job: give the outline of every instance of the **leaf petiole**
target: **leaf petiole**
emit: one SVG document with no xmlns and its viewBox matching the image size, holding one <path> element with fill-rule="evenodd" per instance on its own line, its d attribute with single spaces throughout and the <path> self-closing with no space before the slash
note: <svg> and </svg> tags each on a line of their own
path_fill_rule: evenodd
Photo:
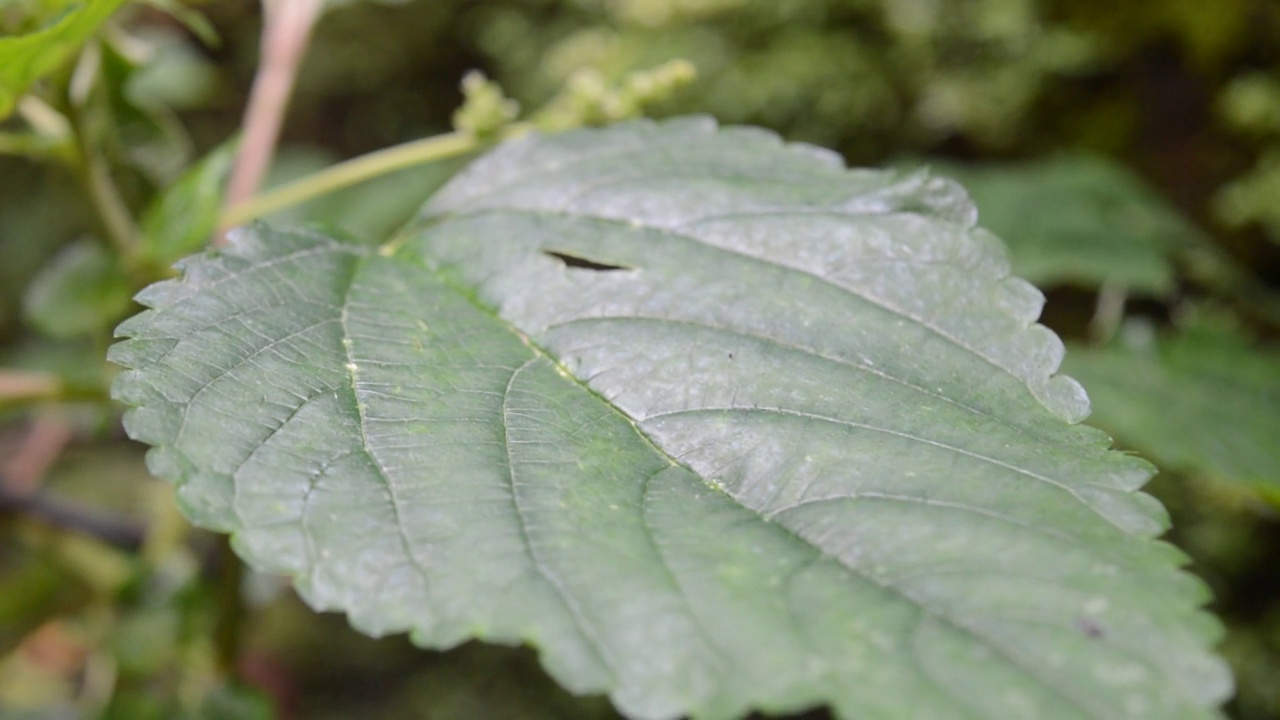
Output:
<svg viewBox="0 0 1280 720">
<path fill-rule="evenodd" d="M 507 127 L 492 137 L 480 136 L 472 133 L 455 131 L 405 143 L 363 155 L 337 164 L 294 182 L 256 196 L 226 209 L 220 220 L 220 229 L 225 230 L 271 213 L 382 175 L 406 168 L 454 157 L 479 150 L 497 142 L 526 133 L 533 127 L 528 123 L 518 123 Z"/>
</svg>

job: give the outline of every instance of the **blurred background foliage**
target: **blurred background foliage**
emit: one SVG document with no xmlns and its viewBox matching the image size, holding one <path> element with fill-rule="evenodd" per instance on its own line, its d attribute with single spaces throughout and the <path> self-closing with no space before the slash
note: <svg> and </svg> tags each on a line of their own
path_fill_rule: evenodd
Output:
<svg viewBox="0 0 1280 720">
<path fill-rule="evenodd" d="M 268 184 L 287 183 L 339 160 L 449 130 L 465 73 L 480 68 L 527 111 L 591 104 L 594 120 L 631 112 L 649 90 L 633 73 L 684 58 L 697 69 L 697 80 L 646 109 L 655 117 L 696 111 L 837 149 L 853 164 L 932 169 L 968 186 L 987 226 L 1008 241 L 1013 268 L 1047 293 L 1045 319 L 1069 344 L 1065 369 L 1090 390 L 1096 424 L 1161 467 L 1149 490 L 1170 507 L 1176 543 L 1213 590 L 1212 608 L 1228 624 L 1223 649 L 1235 668 L 1239 690 L 1227 711 L 1236 718 L 1280 718 L 1280 299 L 1280 3 L 1267 0 L 409 0 L 381 3 L 331 0 L 313 36 Z M 113 371 L 103 359 L 114 323 L 135 310 L 130 295 L 207 242 L 257 58 L 262 9 L 253 0 L 98 2 L 0 0 L 0 718 L 613 718 L 606 702 L 569 697 L 544 678 L 530 652 L 469 645 L 442 655 L 417 651 L 401 638 L 362 639 L 339 618 L 311 614 L 279 580 L 243 573 L 221 540 L 190 529 L 177 514 L 167 486 L 147 476 L 140 449 L 126 441 L 105 391 Z M 386 238 L 463 160 L 403 170 L 273 214 L 273 222 L 326 222 L 373 243 Z"/>
</svg>

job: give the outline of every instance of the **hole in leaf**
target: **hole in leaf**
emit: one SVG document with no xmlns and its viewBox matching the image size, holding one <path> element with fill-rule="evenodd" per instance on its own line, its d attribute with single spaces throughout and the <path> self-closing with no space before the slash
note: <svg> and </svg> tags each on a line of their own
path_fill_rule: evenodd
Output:
<svg viewBox="0 0 1280 720">
<path fill-rule="evenodd" d="M 583 269 L 604 272 L 634 269 L 628 267 L 595 261 L 579 256 L 559 251 L 544 250 L 543 253 L 548 256 L 558 259 L 567 267 Z"/>
</svg>

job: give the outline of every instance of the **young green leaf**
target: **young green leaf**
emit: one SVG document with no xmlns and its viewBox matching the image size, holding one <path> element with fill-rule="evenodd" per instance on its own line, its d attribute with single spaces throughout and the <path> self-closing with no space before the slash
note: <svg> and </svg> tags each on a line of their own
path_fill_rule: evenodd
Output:
<svg viewBox="0 0 1280 720">
<path fill-rule="evenodd" d="M 257 568 L 293 575 L 299 592 L 317 608 L 343 609 L 366 633 L 408 632 L 423 647 L 449 647 L 470 638 L 535 645 L 548 672 L 575 693 L 604 693 L 633 717 L 724 717 L 829 704 L 843 717 L 1209 717 L 1232 685 L 1224 665 L 1207 650 L 1218 625 L 1199 610 L 1204 587 L 1177 569 L 1182 554 L 1152 539 L 1167 523 L 1161 507 L 1136 489 L 1151 475 L 1146 462 L 1108 450 L 1104 434 L 1073 423 L 1088 411 L 1080 386 L 1056 373 L 1063 345 L 1035 321 L 1043 299 L 1029 284 L 1011 277 L 998 240 L 975 226 L 974 210 L 958 186 L 926 176 L 845 170 L 835 155 L 746 128 L 720 130 L 703 118 L 525 138 L 502 146 L 445 186 L 394 242 L 375 250 L 313 232 L 244 229 L 230 249 L 185 261 L 183 279 L 154 285 L 138 298 L 152 309 L 123 324 L 111 358 L 128 369 L 115 384 L 133 437 L 151 444 L 150 468 L 180 485 L 179 500 L 195 523 L 235 534 L 236 548 Z"/>
<path fill-rule="evenodd" d="M 37 31 L 13 37 L 0 38 L 0 119 L 9 116 L 18 99 L 34 81 L 55 69 L 70 57 L 125 0 L 85 0 L 73 4 L 51 23 Z"/>
<path fill-rule="evenodd" d="M 143 240 L 143 253 L 149 261 L 160 266 L 167 266 L 182 257 L 198 250 L 207 243 L 217 228 L 217 220 L 224 194 L 224 188 L 233 162 L 237 144 L 232 140 L 216 148 L 184 173 L 182 177 L 155 200 L 142 218 Z"/>
</svg>

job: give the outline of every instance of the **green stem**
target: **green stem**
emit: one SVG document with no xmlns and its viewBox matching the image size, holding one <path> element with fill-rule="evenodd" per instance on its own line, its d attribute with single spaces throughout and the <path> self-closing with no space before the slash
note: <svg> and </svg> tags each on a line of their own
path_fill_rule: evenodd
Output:
<svg viewBox="0 0 1280 720">
<path fill-rule="evenodd" d="M 84 160 L 81 170 L 90 200 L 108 239 L 128 268 L 135 266 L 140 252 L 140 232 L 112 179 L 107 163 L 90 148 L 83 148 L 81 153 Z"/>
<path fill-rule="evenodd" d="M 95 46 L 86 46 L 75 73 L 85 78 L 86 89 L 69 91 L 73 95 L 67 114 L 75 144 L 75 166 L 95 214 L 106 238 L 118 253 L 126 269 L 132 272 L 138 267 L 141 250 L 141 233 L 111 176 L 110 165 L 100 152 L 98 139 L 91 131 L 87 115 L 94 111 L 87 106 L 92 100 L 87 85 L 101 81 L 99 61 L 92 58 Z"/>
<path fill-rule="evenodd" d="M 35 159 L 63 158 L 71 155 L 66 145 L 47 137 L 29 133 L 0 132 L 0 154 L 24 156 Z"/>
<path fill-rule="evenodd" d="M 508 126 L 492 140 L 464 132 L 452 132 L 406 143 L 370 153 L 335 165 L 297 181 L 264 193 L 227 209 L 223 214 L 220 223 L 223 229 L 243 224 L 251 220 L 379 176 L 410 167 L 461 155 L 480 149 L 494 141 L 513 137 L 529 131 L 532 127 L 524 123 Z"/>
<path fill-rule="evenodd" d="M 81 386 L 67 383 L 59 376 L 53 373 L 10 369 L 0 369 L 0 411 L 14 407 L 30 406 L 46 403 L 68 403 L 73 402 L 110 403 L 109 393 L 105 387 Z"/>
<path fill-rule="evenodd" d="M 216 615 L 214 635 L 215 660 L 219 673 L 225 678 L 236 677 L 236 669 L 241 651 L 241 627 L 244 615 L 244 609 L 241 591 L 244 573 L 244 565 L 232 548 L 228 536 L 220 538 L 215 562 L 218 575 L 216 582 Z"/>
<path fill-rule="evenodd" d="M 1107 281 L 1101 287 L 1098 293 L 1094 315 L 1089 324 L 1089 332 L 1090 338 L 1094 344 L 1102 345 L 1110 341 L 1118 330 L 1123 321 L 1127 295 L 1124 287 Z"/>
</svg>

